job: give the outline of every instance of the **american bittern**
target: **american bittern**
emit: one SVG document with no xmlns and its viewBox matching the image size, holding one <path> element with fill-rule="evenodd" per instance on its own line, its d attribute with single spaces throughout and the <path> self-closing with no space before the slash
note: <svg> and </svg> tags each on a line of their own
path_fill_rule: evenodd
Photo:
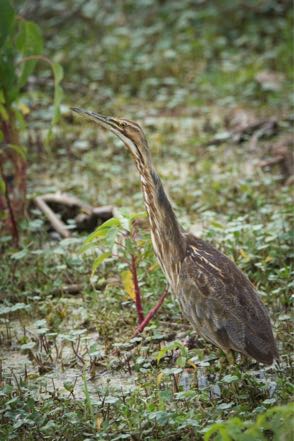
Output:
<svg viewBox="0 0 294 441">
<path fill-rule="evenodd" d="M 278 354 L 268 314 L 255 289 L 245 274 L 227 257 L 207 242 L 189 233 L 184 232 L 180 227 L 170 202 L 164 190 L 162 183 L 153 166 L 150 152 L 146 138 L 140 126 L 129 120 L 103 116 L 96 113 L 74 108 L 75 112 L 109 130 L 120 138 L 131 153 L 134 159 L 141 178 L 143 195 L 150 222 L 152 243 L 156 256 L 174 294 L 177 298 L 183 312 L 197 332 L 206 339 L 226 352 L 233 350 L 254 358 L 261 363 L 271 364 L 274 359 L 278 359 Z"/>
</svg>

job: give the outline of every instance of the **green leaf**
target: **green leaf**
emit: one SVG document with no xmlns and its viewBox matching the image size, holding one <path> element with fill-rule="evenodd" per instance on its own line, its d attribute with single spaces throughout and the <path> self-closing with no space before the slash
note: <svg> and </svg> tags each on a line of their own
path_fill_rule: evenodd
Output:
<svg viewBox="0 0 294 441">
<path fill-rule="evenodd" d="M 184 368 L 186 364 L 187 358 L 183 356 L 181 356 L 177 358 L 176 362 L 176 366 L 181 367 L 179 368 Z"/>
<path fill-rule="evenodd" d="M 74 383 L 70 381 L 65 381 L 63 384 L 64 387 L 67 391 L 72 392 L 73 392 L 74 388 Z"/>
<path fill-rule="evenodd" d="M 25 146 L 22 146 L 13 144 L 9 144 L 9 148 L 15 152 L 16 152 L 18 156 L 25 160 L 26 158 L 27 150 Z"/>
<path fill-rule="evenodd" d="M 1 176 L 0 179 L 0 194 L 4 194 L 5 193 L 5 189 L 6 187 L 5 182 L 2 178 Z"/>
<path fill-rule="evenodd" d="M 5 315 L 5 314 L 14 312 L 19 311 L 24 311 L 30 309 L 30 306 L 23 303 L 17 303 L 11 306 L 4 306 L 0 308 L 0 315 Z"/>
<path fill-rule="evenodd" d="M 4 105 L 0 104 L 0 117 L 2 120 L 7 122 L 9 120 L 9 116 L 7 111 Z"/>
<path fill-rule="evenodd" d="M 218 405 L 217 404 L 217 408 L 221 410 L 225 410 L 230 409 L 233 405 L 234 407 L 234 403 L 232 402 L 228 402 L 230 403 L 222 403 Z"/>
<path fill-rule="evenodd" d="M 0 52 L 0 86 L 2 93 L 1 100 L 2 105 L 4 102 L 7 109 L 13 101 L 17 98 L 18 94 L 17 79 L 17 75 L 15 65 L 16 52 L 12 45 L 11 38 L 5 46 Z"/>
<path fill-rule="evenodd" d="M 167 368 L 162 370 L 163 374 L 168 375 L 175 375 L 180 373 L 184 370 L 182 368 L 172 367 L 173 368 Z"/>
<path fill-rule="evenodd" d="M 120 221 L 122 226 L 126 231 L 130 231 L 131 227 L 131 224 L 133 221 L 143 219 L 147 217 L 147 213 L 146 212 L 130 213 L 125 213 L 124 210 L 120 210 L 120 211 L 117 215 L 117 217 Z"/>
<path fill-rule="evenodd" d="M 22 112 L 17 109 L 14 109 L 15 117 L 18 123 L 18 125 L 21 130 L 25 130 L 27 126 L 26 122 L 22 113 Z"/>
<path fill-rule="evenodd" d="M 54 95 L 53 114 L 53 118 L 52 123 L 53 125 L 57 123 L 60 119 L 60 107 L 63 97 L 63 90 L 60 84 L 63 78 L 63 69 L 61 65 L 57 63 L 53 63 L 52 66 L 54 77 Z"/>
<path fill-rule="evenodd" d="M 104 239 L 110 237 L 112 238 L 114 232 L 119 232 L 119 231 L 121 227 L 121 222 L 116 218 L 111 218 L 98 227 L 93 233 L 89 235 L 85 241 L 85 244 L 89 244 L 93 242 L 97 239 L 100 240 L 100 239 Z"/>
<path fill-rule="evenodd" d="M 158 363 L 159 363 L 162 358 L 165 357 L 168 352 L 175 350 L 180 350 L 181 356 L 184 357 L 186 356 L 188 351 L 187 349 L 180 341 L 176 340 L 172 342 L 168 344 L 167 344 L 162 348 L 161 349 L 156 356 L 156 359 Z"/>
<path fill-rule="evenodd" d="M 56 84 L 59 84 L 63 78 L 63 70 L 62 66 L 58 63 L 53 63 L 52 66 L 53 71 L 54 75 L 54 79 Z"/>
<path fill-rule="evenodd" d="M 97 268 L 109 257 L 111 256 L 111 253 L 109 252 L 105 252 L 101 254 L 94 260 L 94 261 L 92 265 L 92 275 L 96 272 Z"/>
<path fill-rule="evenodd" d="M 106 397 L 104 402 L 107 404 L 114 404 L 118 402 L 119 400 L 119 398 L 114 396 L 109 396 L 107 397 Z"/>
<path fill-rule="evenodd" d="M 33 349 L 36 345 L 36 343 L 34 342 L 31 342 L 21 345 L 21 350 L 24 351 Z"/>
<path fill-rule="evenodd" d="M 0 47 L 4 46 L 5 41 L 9 34 L 13 25 L 15 18 L 15 12 L 9 0 L 0 0 Z"/>
<path fill-rule="evenodd" d="M 20 24 L 20 30 L 16 40 L 16 44 L 17 48 L 25 57 L 29 57 L 31 55 L 40 55 L 43 50 L 43 40 L 40 28 L 36 23 L 29 21 L 22 20 Z M 38 60 L 30 60 L 24 62 L 22 66 L 21 71 L 19 75 L 18 84 L 19 88 L 23 87 L 26 83 L 29 76 L 30 76 L 34 69 Z"/>
<path fill-rule="evenodd" d="M 234 375 L 227 375 L 223 377 L 222 381 L 228 384 L 235 382 L 239 380 L 238 376 Z"/>
<path fill-rule="evenodd" d="M 28 256 L 28 252 L 29 254 L 28 249 L 25 248 L 23 249 L 22 250 L 11 255 L 11 259 L 16 260 L 20 260 Z"/>
<path fill-rule="evenodd" d="M 4 104 L 5 102 L 5 98 L 3 90 L 1 88 L 0 93 L 0 104 Z"/>
<path fill-rule="evenodd" d="M 117 236 L 120 232 L 122 228 L 120 220 L 116 218 L 111 218 L 98 227 L 95 231 L 88 236 L 80 249 L 81 254 L 82 253 L 92 248 L 97 246 L 97 242 L 104 241 L 105 245 L 106 245 L 110 248 L 112 248 Z"/>
<path fill-rule="evenodd" d="M 221 438 L 216 438 L 219 439 L 220 439 L 224 441 L 232 441 L 232 440 L 227 433 L 226 427 L 224 423 L 215 423 L 206 433 L 204 437 L 204 441 L 206 441 L 210 440 L 212 435 L 219 432 L 221 436 Z"/>
<path fill-rule="evenodd" d="M 292 403 L 289 404 L 284 406 L 273 407 L 259 416 L 255 422 L 250 421 L 244 422 L 238 418 L 234 417 L 225 422 L 220 423 L 216 423 L 206 429 L 205 430 L 204 441 L 214 440 L 237 441 L 237 440 L 248 441 L 254 440 L 259 441 L 263 441 L 267 440 L 266 431 L 273 433 L 272 439 L 276 440 L 285 439 L 292 439 L 291 436 L 293 432 L 293 413 L 294 409 Z M 227 403 L 224 403 L 216 407 L 224 409 L 229 405 L 223 406 Z"/>
</svg>

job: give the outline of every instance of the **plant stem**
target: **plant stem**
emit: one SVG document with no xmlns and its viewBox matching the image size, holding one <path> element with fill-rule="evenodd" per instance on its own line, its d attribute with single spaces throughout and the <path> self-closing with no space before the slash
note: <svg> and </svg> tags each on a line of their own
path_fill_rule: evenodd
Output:
<svg viewBox="0 0 294 441">
<path fill-rule="evenodd" d="M 42 61 L 47 63 L 51 66 L 53 64 L 50 59 L 44 56 L 40 55 L 31 55 L 23 58 L 18 61 L 17 64 L 21 64 L 30 61 Z"/>
<path fill-rule="evenodd" d="M 144 320 L 144 315 L 142 306 L 142 302 L 140 289 L 139 287 L 137 273 L 136 258 L 133 254 L 131 257 L 131 270 L 133 281 L 135 293 L 135 300 L 137 313 L 138 319 L 138 324 L 140 325 Z"/>
<path fill-rule="evenodd" d="M 139 325 L 136 330 L 134 336 L 135 336 L 142 332 L 147 325 L 158 310 L 162 304 L 164 300 L 168 294 L 168 288 L 166 288 L 160 297 L 160 298 L 158 302 L 148 313 L 144 319 Z"/>
<path fill-rule="evenodd" d="M 14 246 L 19 247 L 19 234 L 17 225 L 14 213 L 10 199 L 7 180 L 2 168 L 0 164 L 0 173 L 5 185 L 5 198 L 9 214 L 11 229 L 11 231 L 13 239 Z"/>
<path fill-rule="evenodd" d="M 95 427 L 95 422 L 94 411 L 92 403 L 90 394 L 88 388 L 87 384 L 86 371 L 87 370 L 83 369 L 82 374 L 83 389 L 85 397 L 85 408 L 87 416 L 88 416 L 92 419 L 94 427 Z"/>
</svg>

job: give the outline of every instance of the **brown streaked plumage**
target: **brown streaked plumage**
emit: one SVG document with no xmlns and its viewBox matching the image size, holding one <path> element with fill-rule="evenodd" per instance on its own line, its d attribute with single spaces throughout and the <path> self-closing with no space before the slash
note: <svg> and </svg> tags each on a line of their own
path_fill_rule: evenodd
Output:
<svg viewBox="0 0 294 441">
<path fill-rule="evenodd" d="M 153 166 L 147 141 L 141 127 L 132 121 L 110 117 L 106 117 L 96 113 L 74 108 L 74 111 L 116 134 L 130 151 L 134 159 L 141 178 L 142 188 L 146 208 L 149 217 L 153 247 L 162 269 L 185 315 L 199 334 L 212 343 L 226 352 L 232 350 L 240 352 L 255 359 L 260 362 L 270 364 L 279 357 L 268 314 L 255 289 L 245 274 L 227 257 L 207 242 L 183 231 L 179 225 L 170 203 L 161 182 Z"/>
</svg>

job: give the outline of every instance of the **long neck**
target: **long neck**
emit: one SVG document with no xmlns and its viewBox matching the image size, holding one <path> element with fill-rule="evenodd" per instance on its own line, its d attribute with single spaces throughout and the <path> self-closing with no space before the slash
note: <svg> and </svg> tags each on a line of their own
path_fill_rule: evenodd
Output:
<svg viewBox="0 0 294 441">
<path fill-rule="evenodd" d="M 153 166 L 150 158 L 144 163 L 136 160 L 136 165 L 141 177 L 142 188 L 146 209 L 148 213 L 151 230 L 151 234 L 154 250 L 163 270 L 172 286 L 175 287 L 177 284 L 176 280 L 180 263 L 184 257 L 185 241 L 176 217 L 169 200 L 164 190 L 162 183 Z"/>
</svg>

